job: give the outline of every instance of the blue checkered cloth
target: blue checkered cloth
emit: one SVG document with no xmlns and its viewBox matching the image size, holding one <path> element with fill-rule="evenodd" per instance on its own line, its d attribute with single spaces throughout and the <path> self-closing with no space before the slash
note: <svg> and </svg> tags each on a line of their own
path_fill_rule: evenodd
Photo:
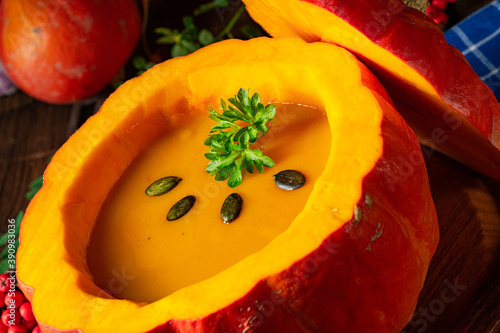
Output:
<svg viewBox="0 0 500 333">
<path fill-rule="evenodd" d="M 462 52 L 481 79 L 492 89 L 496 97 L 500 102 L 500 1 L 496 0 L 477 11 L 445 32 L 445 36 L 448 42 Z"/>
</svg>

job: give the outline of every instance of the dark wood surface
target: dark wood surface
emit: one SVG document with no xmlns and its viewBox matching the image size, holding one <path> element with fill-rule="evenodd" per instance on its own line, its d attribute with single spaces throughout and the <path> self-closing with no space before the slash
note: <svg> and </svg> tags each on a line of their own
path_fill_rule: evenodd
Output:
<svg viewBox="0 0 500 333">
<path fill-rule="evenodd" d="M 7 97 L 0 97 L 0 219 L 0 231 L 4 232 L 7 228 L 7 220 L 15 217 L 20 210 L 25 210 L 28 201 L 25 196 L 31 182 L 42 174 L 51 156 L 83 122 L 94 110 L 96 102 L 99 103 L 102 99 L 98 96 L 86 101 L 70 105 L 51 105 L 37 101 L 21 92 Z"/>
<path fill-rule="evenodd" d="M 405 332 L 460 332 L 495 333 L 500 331 L 500 182 L 477 174 L 440 154 L 435 153 L 427 157 L 427 163 L 433 196 L 438 210 L 441 240 L 434 258 L 412 322 L 405 328 Z M 14 218 L 20 210 L 24 210 L 29 202 L 25 197 L 30 182 L 42 174 L 50 157 L 81 124 L 95 111 L 106 96 L 106 92 L 89 100 L 69 105 L 57 106 L 39 102 L 19 92 L 11 96 L 0 98 L 0 231 L 6 231 L 8 219 Z M 450 14 L 453 20 L 458 20 L 488 1 L 461 1 L 454 6 Z M 164 22 L 159 25 L 169 25 Z"/>
<path fill-rule="evenodd" d="M 440 232 L 440 242 L 431 264 L 426 282 L 421 294 L 412 322 L 406 327 L 405 332 L 464 332 L 491 333 L 500 332 L 500 182 L 478 174 L 438 153 L 425 158 L 433 197 L 437 209 Z"/>
</svg>

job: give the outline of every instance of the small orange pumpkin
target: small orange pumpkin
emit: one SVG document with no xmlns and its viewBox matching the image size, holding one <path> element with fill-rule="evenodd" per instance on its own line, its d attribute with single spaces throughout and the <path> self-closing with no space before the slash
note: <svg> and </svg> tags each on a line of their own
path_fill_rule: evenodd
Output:
<svg viewBox="0 0 500 333">
<path fill-rule="evenodd" d="M 2 0 L 0 6 L 0 57 L 11 79 L 26 93 L 42 101 L 53 103 L 69 103 L 87 98 L 97 93 L 107 85 L 127 61 L 139 40 L 140 32 L 140 15 L 135 0 L 115 0 L 93 1 L 82 0 L 68 1 L 44 0 Z"/>
<path fill-rule="evenodd" d="M 417 138 L 395 110 L 385 90 L 371 72 L 346 50 L 324 43 L 307 43 L 295 38 L 260 38 L 247 41 L 229 40 L 206 47 L 188 56 L 167 61 L 154 67 L 141 76 L 127 82 L 108 98 L 97 115 L 89 119 L 54 156 L 45 173 L 43 186 L 28 208 L 21 227 L 21 242 L 17 257 L 19 285 L 32 302 L 35 315 L 44 332 L 399 332 L 411 318 L 432 256 L 438 243 L 438 229 L 435 208 L 430 194 L 426 170 Z M 263 248 L 211 277 L 180 289 L 156 301 L 148 302 L 113 298 L 95 284 L 87 263 L 88 242 L 101 206 L 131 163 L 161 136 L 173 131 L 183 122 L 188 123 L 205 115 L 209 104 L 215 107 L 220 97 L 231 97 L 241 86 L 259 92 L 263 101 L 301 104 L 315 107 L 326 115 L 331 135 L 330 149 L 322 172 L 314 182 L 299 214 L 292 218 L 288 227 Z M 201 165 L 187 171 L 202 182 L 211 175 L 196 173 Z M 266 219 L 257 213 L 246 212 L 254 219 Z M 266 177 L 265 173 L 245 177 Z M 205 218 L 198 214 L 193 223 Z M 315 161 L 304 161 L 304 168 Z"/>
</svg>

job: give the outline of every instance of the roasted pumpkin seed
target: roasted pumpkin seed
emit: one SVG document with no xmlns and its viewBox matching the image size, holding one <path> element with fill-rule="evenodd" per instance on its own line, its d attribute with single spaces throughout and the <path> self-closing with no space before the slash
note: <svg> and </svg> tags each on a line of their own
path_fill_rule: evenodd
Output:
<svg viewBox="0 0 500 333">
<path fill-rule="evenodd" d="M 294 190 L 299 188 L 303 186 L 306 182 L 306 178 L 304 174 L 298 171 L 294 170 L 284 170 L 273 176 L 276 184 L 279 188 L 286 190 Z"/>
<path fill-rule="evenodd" d="M 180 218 L 190 211 L 190 210 L 193 206 L 196 200 L 195 196 L 189 195 L 180 200 L 175 204 L 174 204 L 170 210 L 167 215 L 167 219 L 168 221 L 172 221 L 176 220 Z"/>
<path fill-rule="evenodd" d="M 358 227 L 357 226 L 361 220 L 363 215 L 360 207 L 356 205 L 355 208 L 354 212 L 354 216 L 353 220 L 356 227 Z"/>
<path fill-rule="evenodd" d="M 182 179 L 178 177 L 172 176 L 168 176 L 170 177 L 165 177 L 158 180 L 154 182 L 146 189 L 145 193 L 149 196 L 158 196 L 167 193 L 177 186 Z"/>
<path fill-rule="evenodd" d="M 242 209 L 243 201 L 240 195 L 236 193 L 231 193 L 225 200 L 222 206 L 220 215 L 223 222 L 228 224 L 235 220 L 240 214 Z"/>
<path fill-rule="evenodd" d="M 365 204 L 368 208 L 372 208 L 371 207 L 373 203 L 372 199 L 371 198 L 368 194 L 365 194 L 365 198 L 364 200 Z"/>
</svg>

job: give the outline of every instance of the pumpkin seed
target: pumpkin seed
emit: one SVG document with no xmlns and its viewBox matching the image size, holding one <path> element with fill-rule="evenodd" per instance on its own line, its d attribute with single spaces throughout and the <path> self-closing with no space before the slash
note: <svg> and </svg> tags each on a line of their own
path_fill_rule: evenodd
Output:
<svg viewBox="0 0 500 333">
<path fill-rule="evenodd" d="M 178 177 L 170 176 L 169 177 L 165 177 L 158 180 L 154 182 L 146 189 L 145 193 L 149 196 L 158 196 L 167 193 L 177 186 L 178 184 L 182 179 Z"/>
<path fill-rule="evenodd" d="M 365 198 L 364 201 L 367 207 L 370 208 L 371 208 L 371 207 L 373 203 L 372 199 L 371 198 L 368 194 L 365 194 Z"/>
<path fill-rule="evenodd" d="M 301 187 L 305 184 L 306 180 L 305 175 L 298 171 L 294 170 L 284 170 L 273 176 L 276 184 L 280 188 L 286 190 L 293 190 L 297 189 Z"/>
<path fill-rule="evenodd" d="M 362 218 L 362 212 L 361 208 L 356 205 L 355 207 L 354 214 L 354 220 L 353 218 L 356 228 Z"/>
<path fill-rule="evenodd" d="M 235 220 L 239 216 L 242 209 L 243 201 L 240 195 L 236 193 L 231 193 L 225 200 L 222 206 L 220 215 L 223 222 L 228 224 Z"/>
<path fill-rule="evenodd" d="M 188 195 L 177 202 L 170 210 L 167 215 L 167 219 L 168 221 L 172 221 L 176 220 L 180 218 L 190 211 L 196 200 L 196 199 L 193 195 Z"/>
</svg>

